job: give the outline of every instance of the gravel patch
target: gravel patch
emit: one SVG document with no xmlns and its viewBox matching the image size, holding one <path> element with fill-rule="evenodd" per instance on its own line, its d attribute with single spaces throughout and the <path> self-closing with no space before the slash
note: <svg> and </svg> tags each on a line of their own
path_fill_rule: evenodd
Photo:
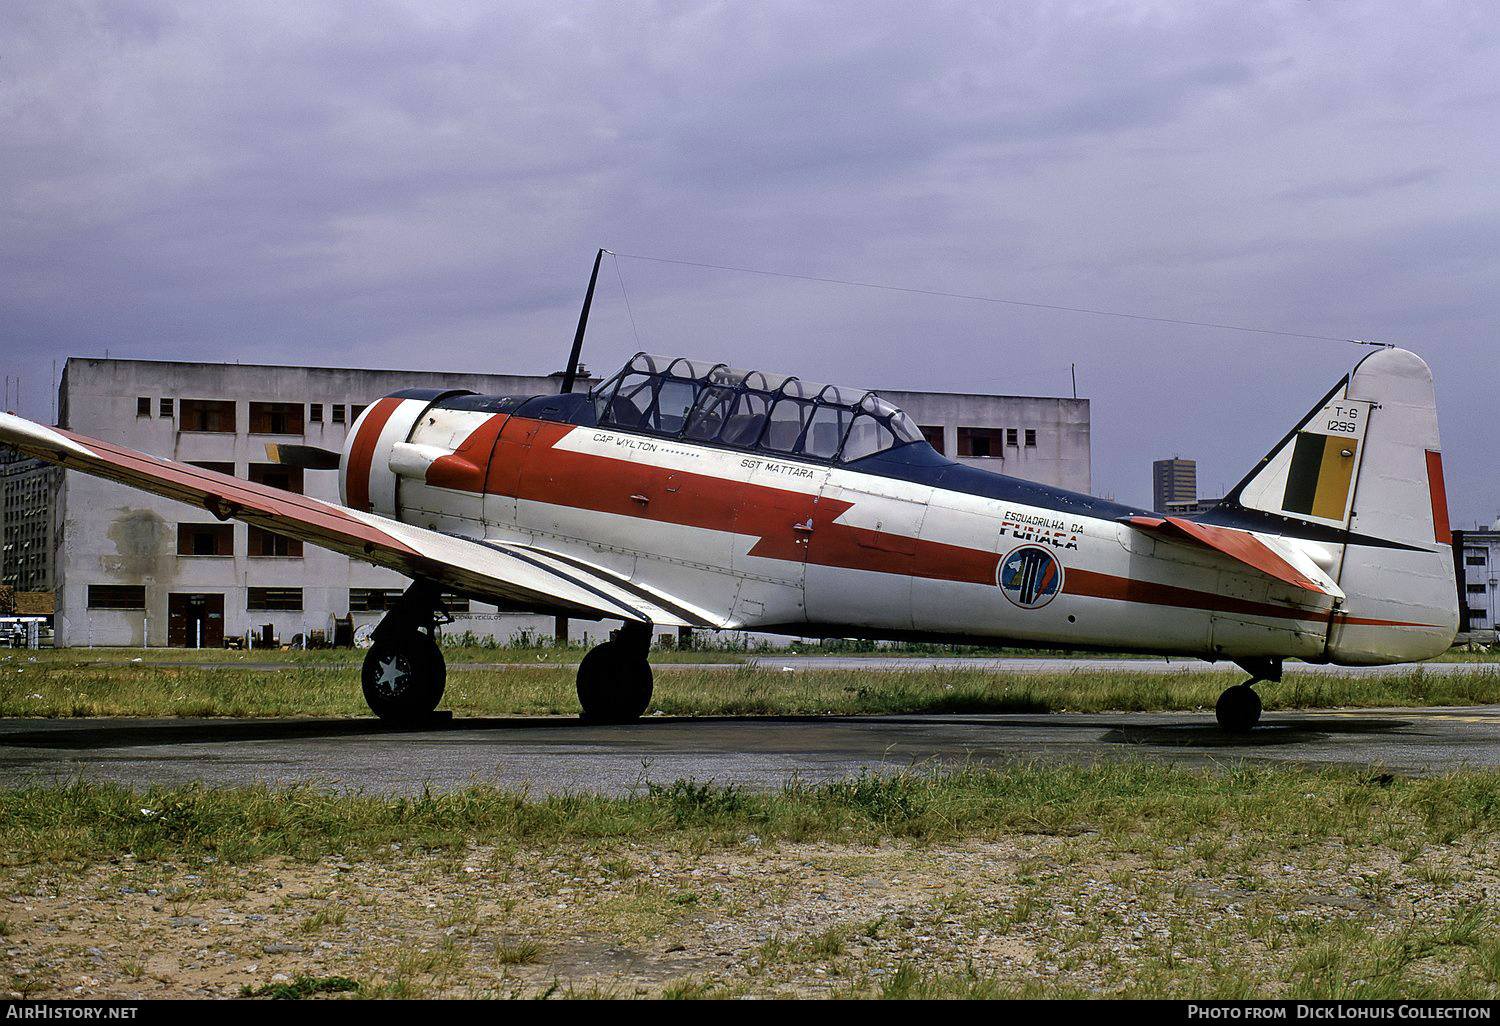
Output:
<svg viewBox="0 0 1500 1026">
<path fill-rule="evenodd" d="M 1199 846 L 1163 846 L 1146 837 L 1019 835 L 944 845 L 763 843 L 752 835 L 729 847 L 596 843 L 579 848 L 472 848 L 460 856 L 390 849 L 373 858 L 333 856 L 311 864 L 276 858 L 243 865 L 114 862 L 88 866 L 7 867 L 0 876 L 0 982 L 12 998 L 224 998 L 275 983 L 347 976 L 368 996 L 417 997 L 544 996 L 894 996 L 1015 994 L 1280 996 L 1357 990 L 1387 976 L 1434 993 L 1483 997 L 1500 993 L 1496 896 L 1500 894 L 1500 852 L 1494 839 L 1413 851 L 1324 841 L 1278 852 L 1219 833 Z"/>
</svg>

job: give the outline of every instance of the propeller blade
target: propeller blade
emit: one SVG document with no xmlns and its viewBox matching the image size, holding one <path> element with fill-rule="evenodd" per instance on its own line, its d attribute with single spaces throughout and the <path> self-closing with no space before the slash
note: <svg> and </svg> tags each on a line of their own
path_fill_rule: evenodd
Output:
<svg viewBox="0 0 1500 1026">
<path fill-rule="evenodd" d="M 307 470 L 339 470 L 341 457 L 340 453 L 315 446 L 306 445 L 267 443 L 265 447 L 268 458 L 271 462 L 286 466 L 297 467 Z"/>
</svg>

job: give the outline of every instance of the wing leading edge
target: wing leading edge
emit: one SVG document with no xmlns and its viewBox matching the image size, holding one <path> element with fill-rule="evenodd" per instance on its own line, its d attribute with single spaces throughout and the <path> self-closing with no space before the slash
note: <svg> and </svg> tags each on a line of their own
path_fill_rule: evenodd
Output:
<svg viewBox="0 0 1500 1026">
<path fill-rule="evenodd" d="M 10 414 L 0 413 L 0 440 L 26 455 L 205 509 L 222 520 L 235 519 L 414 577 L 421 577 L 479 599 L 522 610 L 653 623 L 660 626 L 717 627 L 723 625 L 710 614 L 586 563 L 525 545 L 482 541 L 439 533 L 216 472 L 155 457 L 103 441 L 40 425 Z"/>
</svg>

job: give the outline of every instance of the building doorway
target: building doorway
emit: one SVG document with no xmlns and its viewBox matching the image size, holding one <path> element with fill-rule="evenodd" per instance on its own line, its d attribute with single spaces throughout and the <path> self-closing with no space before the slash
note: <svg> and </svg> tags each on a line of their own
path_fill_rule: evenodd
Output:
<svg viewBox="0 0 1500 1026">
<path fill-rule="evenodd" d="M 172 647 L 201 648 L 222 648 L 224 637 L 224 594 L 170 593 L 168 609 L 168 644 Z"/>
</svg>

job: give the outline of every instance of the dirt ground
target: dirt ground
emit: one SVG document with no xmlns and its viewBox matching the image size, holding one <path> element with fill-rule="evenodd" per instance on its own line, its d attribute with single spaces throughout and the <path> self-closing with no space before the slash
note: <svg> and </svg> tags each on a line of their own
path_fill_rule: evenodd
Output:
<svg viewBox="0 0 1500 1026">
<path fill-rule="evenodd" d="M 0 936 L 5 988 L 12 997 L 84 998 L 233 997 L 275 984 L 358 986 L 351 994 L 394 997 L 983 995 L 1012 993 L 1277 995 L 1324 992 L 1386 974 L 1446 992 L 1493 996 L 1500 978 L 1500 950 L 1484 939 L 1494 933 L 1500 862 L 1494 844 L 1403 859 L 1383 849 L 1352 851 L 1332 842 L 1268 862 L 1247 851 L 1170 848 L 1124 852 L 1094 837 L 1025 836 L 939 846 L 763 845 L 751 834 L 739 845 L 696 851 L 623 844 L 543 851 L 473 848 L 460 857 L 390 851 L 354 862 L 337 856 L 309 864 L 276 859 L 240 866 L 116 863 L 12 870 L 0 881 Z"/>
</svg>

